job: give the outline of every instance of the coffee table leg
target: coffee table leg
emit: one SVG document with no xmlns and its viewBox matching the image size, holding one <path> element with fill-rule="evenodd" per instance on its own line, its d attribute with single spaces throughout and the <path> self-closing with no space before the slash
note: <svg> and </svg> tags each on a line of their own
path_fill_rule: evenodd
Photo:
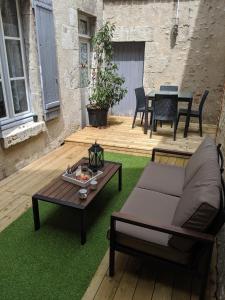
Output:
<svg viewBox="0 0 225 300">
<path fill-rule="evenodd" d="M 39 228 L 40 230 L 40 222 L 39 211 L 38 200 L 34 198 L 32 198 L 33 215 L 34 223 L 34 228 L 36 232 Z"/>
<path fill-rule="evenodd" d="M 82 210 L 81 213 L 81 222 L 80 226 L 81 226 L 80 230 L 81 238 L 81 245 L 84 245 L 86 242 L 86 214 L 85 210 Z"/>
<path fill-rule="evenodd" d="M 122 164 L 119 169 L 118 178 L 118 188 L 120 192 L 122 189 Z"/>
</svg>

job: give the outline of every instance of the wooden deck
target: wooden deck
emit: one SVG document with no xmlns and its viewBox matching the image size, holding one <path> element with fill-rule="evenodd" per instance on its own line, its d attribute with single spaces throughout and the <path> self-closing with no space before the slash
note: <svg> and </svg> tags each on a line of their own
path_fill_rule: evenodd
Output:
<svg viewBox="0 0 225 300">
<path fill-rule="evenodd" d="M 190 126 L 188 138 L 183 138 L 184 127 L 184 123 L 180 123 L 177 133 L 177 140 L 173 142 L 173 130 L 169 126 L 163 125 L 163 127 L 158 129 L 157 133 L 153 133 L 152 139 L 149 138 L 149 132 L 146 136 L 143 132 L 143 128 L 140 124 L 140 120 L 138 120 L 135 128 L 131 130 L 132 118 L 128 117 L 109 117 L 109 124 L 106 128 L 100 129 L 99 128 L 87 127 L 73 134 L 66 139 L 66 142 L 74 142 L 82 145 L 85 144 L 91 145 L 96 139 L 106 150 L 114 150 L 129 153 L 149 155 L 149 154 L 153 147 L 160 147 L 178 150 L 190 151 L 194 152 L 204 137 L 202 139 L 199 135 L 198 128 L 198 124 L 192 122 Z M 203 124 L 203 133 L 211 136 L 215 138 L 216 132 L 216 125 Z"/>
<path fill-rule="evenodd" d="M 96 139 L 108 149 L 115 151 L 120 151 L 137 155 L 143 154 L 148 155 L 153 146 L 170 147 L 177 149 L 194 150 L 202 140 L 193 129 L 188 139 L 181 138 L 181 133 L 178 134 L 178 141 L 172 142 L 172 136 L 168 134 L 164 137 L 156 136 L 152 141 L 142 133 L 142 129 L 138 126 L 133 130 L 130 129 L 130 119 L 126 118 L 120 118 L 117 121 L 112 117 L 109 128 L 103 129 L 86 128 L 68 138 L 66 144 L 58 149 L 41 158 L 9 177 L 0 182 L 0 232 L 15 220 L 31 206 L 31 197 L 34 193 L 60 174 L 67 166 L 77 161 L 82 157 L 87 155 L 87 150 L 90 144 Z M 169 299 L 176 300 L 189 299 L 193 300 L 198 299 L 195 287 L 196 281 L 183 275 L 176 273 L 172 273 L 168 270 L 160 269 L 124 255 L 118 255 L 116 262 L 116 274 L 114 278 L 109 278 L 107 274 L 108 264 L 108 254 L 106 254 L 89 287 L 82 300 L 98 299 L 101 300 L 124 300 L 128 299 L 143 300 L 152 299 L 156 300 Z M 214 299 L 216 274 L 216 253 L 212 266 L 211 278 L 208 288 L 208 299 Z M 186 163 L 180 158 L 168 157 L 162 156 L 159 161 L 166 163 L 183 165 Z M 215 135 L 215 127 L 205 126 L 205 132 L 213 136 Z M 164 127 L 163 132 L 171 129 Z"/>
</svg>

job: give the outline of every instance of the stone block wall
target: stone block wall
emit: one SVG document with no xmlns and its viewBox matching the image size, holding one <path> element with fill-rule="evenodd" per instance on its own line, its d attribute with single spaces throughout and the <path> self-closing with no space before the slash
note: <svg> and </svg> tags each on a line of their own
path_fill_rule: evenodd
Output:
<svg viewBox="0 0 225 300">
<path fill-rule="evenodd" d="M 64 140 L 69 135 L 80 127 L 81 123 L 81 111 L 82 101 L 86 101 L 81 95 L 81 91 L 79 84 L 79 52 L 78 29 L 78 10 L 95 17 L 97 28 L 102 24 L 103 12 L 103 0 L 71 0 L 61 1 L 53 0 L 54 15 L 56 38 L 56 46 L 58 62 L 59 82 L 61 109 L 60 116 L 54 120 L 40 124 L 45 128 L 36 136 L 25 136 L 25 132 L 16 135 L 12 135 L 15 143 L 15 138 L 23 137 L 23 140 L 7 149 L 3 148 L 3 142 L 0 148 L 0 179 L 4 178 L 42 155 L 59 146 Z M 33 112 L 38 115 L 38 120 L 43 122 L 43 107 L 40 82 L 39 66 L 36 39 L 35 26 L 35 21 L 32 9 L 32 0 L 20 0 L 21 6 L 22 20 L 25 48 L 26 63 L 29 85 L 30 98 Z"/>
<path fill-rule="evenodd" d="M 125 1 L 119 0 L 104 0 L 104 19 L 115 23 L 116 27 L 116 33 L 114 39 L 117 42 L 145 41 L 144 84 L 145 90 L 158 89 L 161 84 L 177 84 L 183 90 L 191 90 L 195 92 L 195 99 L 194 104 L 197 108 L 199 102 L 200 96 L 205 89 L 209 89 L 210 93 L 205 106 L 204 121 L 210 123 L 217 124 L 219 114 L 221 97 L 225 78 L 225 35 L 224 0 L 198 0 L 180 1 L 178 35 L 175 42 L 172 36 L 172 29 L 175 22 L 177 1 L 129 0 Z"/>
<path fill-rule="evenodd" d="M 218 284 L 217 299 L 221 300 L 225 299 L 225 227 L 224 225 L 218 237 L 218 262 L 217 266 L 218 272 Z M 224 156 L 225 158 L 225 85 L 224 88 L 224 94 L 222 98 L 221 113 L 219 124 L 217 139 L 217 143 L 221 143 Z"/>
</svg>

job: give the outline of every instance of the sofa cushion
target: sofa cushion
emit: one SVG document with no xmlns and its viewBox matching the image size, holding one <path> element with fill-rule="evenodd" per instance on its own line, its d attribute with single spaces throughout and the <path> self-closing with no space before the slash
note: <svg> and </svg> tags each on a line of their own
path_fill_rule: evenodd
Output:
<svg viewBox="0 0 225 300">
<path fill-rule="evenodd" d="M 169 165 L 162 164 L 151 162 L 150 163 L 143 172 L 141 177 L 138 182 L 137 187 L 151 190 L 166 194 L 180 197 L 182 193 L 183 189 L 185 172 L 185 168 Z"/>
<path fill-rule="evenodd" d="M 116 241 L 118 244 L 122 244 L 124 246 L 129 247 L 138 251 L 141 251 L 147 254 L 152 255 L 156 257 L 161 258 L 178 263 L 185 265 L 189 263 L 191 260 L 191 253 L 187 252 L 182 252 L 174 248 L 167 245 L 166 246 L 154 243 L 149 242 L 120 232 L 116 232 Z"/>
<path fill-rule="evenodd" d="M 178 261 L 184 264 L 188 261 L 190 257 L 189 254 L 181 252 L 173 248 L 168 245 L 168 240 L 170 236 L 167 234 L 128 224 L 121 222 L 116 222 L 116 238 L 117 242 L 125 246 L 131 247 L 149 254 L 170 260 Z M 159 224 L 166 225 L 171 224 L 177 205 L 180 201 L 178 197 L 167 195 L 154 191 L 147 190 L 139 188 L 135 188 L 121 210 L 121 212 L 134 216 L 140 220 L 148 220 Z"/>
<path fill-rule="evenodd" d="M 189 183 L 192 178 L 203 164 L 209 162 L 207 161 L 212 160 L 216 163 L 218 158 L 216 145 L 212 138 L 211 139 L 208 135 L 206 137 L 200 145 L 194 154 L 192 155 L 187 164 L 185 171 L 184 186 L 185 186 Z"/>
<path fill-rule="evenodd" d="M 214 160 L 210 160 L 203 164 L 199 169 L 185 188 L 180 200 L 177 206 L 172 223 L 173 225 L 191 229 L 202 232 L 206 230 L 212 222 L 218 212 L 220 204 L 221 177 L 218 163 L 213 161 Z M 169 242 L 170 245 L 175 248 L 184 251 L 190 251 L 191 247 L 193 246 L 193 242 L 187 239 L 172 236 Z"/>
<path fill-rule="evenodd" d="M 157 192 L 139 188 L 134 188 L 121 210 L 121 212 L 129 214 L 141 220 L 150 220 L 157 223 L 166 225 L 171 223 L 178 203 L 180 198 L 164 194 Z M 119 222 L 117 224 L 117 230 L 121 232 L 125 233 L 131 236 L 151 242 L 163 245 L 167 245 L 169 236 L 168 234 L 162 233 L 132 225 Z"/>
</svg>

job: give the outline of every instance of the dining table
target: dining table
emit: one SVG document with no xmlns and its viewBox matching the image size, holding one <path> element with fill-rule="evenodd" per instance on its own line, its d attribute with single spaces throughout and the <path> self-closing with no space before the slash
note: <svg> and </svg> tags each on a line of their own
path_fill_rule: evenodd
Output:
<svg viewBox="0 0 225 300">
<path fill-rule="evenodd" d="M 188 131 L 190 122 L 190 115 L 192 106 L 193 98 L 193 92 L 189 91 L 163 91 L 151 90 L 146 96 L 145 114 L 144 127 L 144 133 L 147 134 L 148 128 L 148 113 L 149 103 L 150 101 L 154 101 L 156 93 L 157 94 L 168 95 L 178 95 L 178 102 L 188 103 L 187 111 L 187 115 L 185 123 L 184 136 L 185 139 L 188 135 Z"/>
</svg>

